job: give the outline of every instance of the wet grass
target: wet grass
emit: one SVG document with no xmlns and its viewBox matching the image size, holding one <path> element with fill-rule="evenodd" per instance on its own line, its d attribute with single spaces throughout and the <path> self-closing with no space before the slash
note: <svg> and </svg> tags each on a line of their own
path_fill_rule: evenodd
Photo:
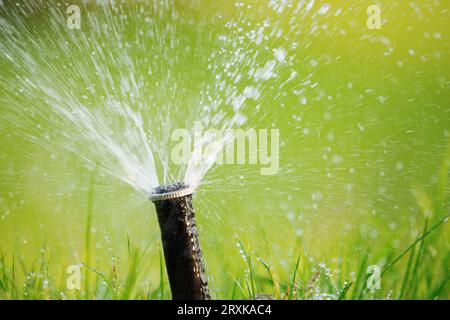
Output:
<svg viewBox="0 0 450 320">
<path fill-rule="evenodd" d="M 338 300 L 351 299 L 450 299 L 449 275 L 450 253 L 447 249 L 448 225 L 448 201 L 445 197 L 445 191 L 448 186 L 446 178 L 445 183 L 440 185 L 440 191 L 436 199 L 432 199 L 423 189 L 417 186 L 415 192 L 417 205 L 423 213 L 422 229 L 413 241 L 400 249 L 385 248 L 385 254 L 374 264 L 370 244 L 357 256 L 348 254 L 344 251 L 340 253 L 341 259 L 336 262 L 318 263 L 308 255 L 300 243 L 287 260 L 288 264 L 284 269 L 271 264 L 268 259 L 252 248 L 252 244 L 237 238 L 235 250 L 239 251 L 242 261 L 234 262 L 240 266 L 236 274 L 232 274 L 224 267 L 220 274 L 210 278 L 210 288 L 214 299 L 281 299 L 285 300 L 328 299 Z M 84 262 L 80 266 L 81 276 L 79 288 L 69 288 L 67 281 L 69 276 L 61 266 L 65 264 L 52 258 L 50 247 L 44 243 L 34 263 L 26 263 L 20 252 L 12 252 L 0 251 L 0 299 L 170 299 L 170 291 L 166 275 L 163 252 L 160 242 L 149 242 L 143 246 L 134 244 L 131 236 L 127 235 L 125 246 L 127 255 L 119 260 L 114 254 L 113 250 L 109 246 L 110 262 L 102 264 L 93 259 L 92 244 L 92 234 L 94 210 L 94 176 L 87 193 L 87 206 L 84 243 Z M 157 253 L 159 279 L 146 286 L 141 285 L 152 271 L 145 262 L 155 258 L 151 249 L 156 247 Z M 450 153 L 446 153 L 442 166 L 448 169 Z M 98 264 L 109 266 L 100 271 L 94 264 Z M 374 280 L 379 279 L 380 288 L 373 286 Z M 218 283 L 225 284 L 217 287 Z"/>
<path fill-rule="evenodd" d="M 308 259 L 301 247 L 297 248 L 298 254 L 289 258 L 288 272 L 280 272 L 263 257 L 251 249 L 251 245 L 237 239 L 237 249 L 243 259 L 240 270 L 235 276 L 223 271 L 224 282 L 229 284 L 224 288 L 216 288 L 217 279 L 211 279 L 210 284 L 213 298 L 234 299 L 280 299 L 291 300 L 316 299 L 446 299 L 450 297 L 449 275 L 450 253 L 436 255 L 435 250 L 443 243 L 446 223 L 449 217 L 445 210 L 445 204 L 437 202 L 432 209 L 433 216 L 425 215 L 421 232 L 414 241 L 398 252 L 387 249 L 379 270 L 380 288 L 369 289 L 368 284 L 377 276 L 369 266 L 371 252 L 370 248 L 363 252 L 359 257 L 343 255 L 343 259 L 332 267 L 322 263 L 318 264 Z M 128 234 L 126 245 L 127 256 L 120 265 L 111 248 L 110 271 L 99 270 L 92 266 L 91 237 L 94 193 L 93 180 L 88 192 L 85 238 L 85 261 L 80 267 L 83 271 L 80 289 L 69 289 L 66 282 L 68 276 L 57 261 L 51 259 L 48 247 L 44 245 L 36 261 L 30 265 L 26 264 L 19 253 L 0 252 L 0 299 L 170 299 L 170 292 L 165 272 L 165 266 L 161 244 L 150 243 L 145 247 L 135 246 Z M 159 280 L 145 289 L 138 284 L 150 272 L 142 262 L 149 259 L 149 248 L 158 244 Z"/>
<path fill-rule="evenodd" d="M 279 276 L 276 269 L 240 241 L 238 246 L 245 261 L 242 271 L 229 281 L 229 288 L 221 289 L 220 292 L 229 291 L 225 296 L 214 296 L 214 298 L 237 299 L 284 299 L 288 300 L 321 299 L 448 299 L 450 294 L 448 269 L 450 258 L 450 254 L 438 259 L 431 257 L 430 246 L 435 242 L 449 217 L 445 215 L 427 229 L 428 219 L 425 221 L 423 231 L 410 245 L 387 260 L 380 274 L 380 289 L 369 290 L 367 284 L 373 273 L 367 272 L 368 262 L 368 254 L 364 254 L 359 257 L 359 268 L 355 271 L 348 269 L 342 263 L 339 276 L 335 276 L 325 264 L 316 265 L 310 262 L 301 254 L 291 260 L 290 277 L 285 279 Z M 36 262 L 29 266 L 20 263 L 16 265 L 16 258 L 11 259 L 12 263 L 7 263 L 7 253 L 0 253 L 0 299 L 170 299 L 162 251 L 159 256 L 160 278 L 153 288 L 142 289 L 137 283 L 148 273 L 141 265 L 148 252 L 148 248 L 134 247 L 129 240 L 128 247 L 127 267 L 123 271 L 113 264 L 109 273 L 98 270 L 86 264 L 82 267 L 84 280 L 80 289 L 69 290 L 66 285 L 66 277 L 62 276 L 58 282 L 51 271 L 59 268 L 58 264 L 49 259 L 48 251 L 44 248 Z M 214 286 L 216 281 L 211 281 L 212 292 L 218 292 Z M 17 274 L 24 278 L 23 282 L 17 281 Z M 442 270 L 436 277 L 436 269 Z M 437 261 L 441 266 L 436 265 Z"/>
</svg>

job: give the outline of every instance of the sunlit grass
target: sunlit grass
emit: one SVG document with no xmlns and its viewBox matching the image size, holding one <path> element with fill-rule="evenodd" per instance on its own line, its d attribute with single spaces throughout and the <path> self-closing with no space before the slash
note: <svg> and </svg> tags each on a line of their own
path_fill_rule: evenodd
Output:
<svg viewBox="0 0 450 320">
<path fill-rule="evenodd" d="M 324 262 L 318 264 L 308 259 L 301 246 L 295 250 L 299 254 L 288 259 L 289 264 L 287 272 L 280 272 L 256 251 L 251 249 L 251 243 L 245 244 L 242 240 L 236 239 L 236 248 L 243 260 L 236 263 L 240 270 L 236 275 L 230 275 L 225 269 L 210 282 L 213 299 L 276 299 L 291 300 L 316 299 L 448 299 L 450 294 L 449 277 L 450 253 L 437 255 L 435 250 L 445 249 L 446 244 L 443 240 L 448 220 L 447 203 L 442 198 L 432 201 L 422 189 L 417 187 L 417 205 L 423 210 L 424 216 L 422 230 L 415 240 L 401 250 L 394 251 L 390 248 L 386 248 L 386 254 L 380 267 L 380 289 L 368 289 L 368 282 L 372 275 L 368 268 L 369 264 L 370 248 L 359 256 L 347 256 L 343 252 L 341 260 L 332 267 Z M 27 264 L 18 252 L 0 252 L 0 299 L 170 299 L 170 292 L 165 270 L 164 258 L 160 243 L 149 243 L 144 247 L 134 245 L 128 236 L 125 245 L 127 254 L 120 266 L 110 247 L 111 261 L 105 264 L 110 266 L 110 270 L 98 270 L 92 263 L 91 240 L 94 194 L 94 175 L 87 196 L 87 204 L 85 239 L 85 260 L 83 264 L 83 286 L 78 290 L 68 290 L 66 283 L 67 276 L 58 261 L 52 260 L 49 247 L 44 244 L 33 264 Z M 138 284 L 149 272 L 143 263 L 149 256 L 150 246 L 158 246 L 159 280 L 144 289 Z M 223 277 L 219 283 L 226 283 L 225 288 L 216 288 L 218 277 Z M 446 152 L 442 166 L 448 165 L 449 156 Z M 447 181 L 443 187 L 447 189 Z M 286 273 L 287 277 L 279 276 Z"/>
<path fill-rule="evenodd" d="M 290 300 L 315 299 L 447 299 L 449 294 L 448 271 L 449 254 L 439 259 L 430 259 L 429 246 L 433 243 L 449 216 L 444 216 L 428 229 L 426 219 L 424 229 L 418 238 L 400 253 L 387 259 L 381 273 L 381 288 L 377 290 L 367 290 L 367 282 L 371 274 L 367 272 L 367 254 L 359 258 L 359 268 L 355 277 L 352 271 L 342 267 L 338 280 L 325 264 L 315 265 L 310 263 L 301 255 L 291 260 L 291 279 L 279 279 L 276 270 L 261 257 L 257 256 L 239 241 L 239 246 L 245 262 L 241 273 L 229 282 L 229 292 L 224 296 L 216 296 L 212 298 L 231 299 L 279 299 Z M 82 299 L 169 299 L 171 294 L 164 289 L 168 286 L 165 276 L 164 261 L 160 253 L 160 280 L 154 287 L 143 290 L 137 286 L 140 277 L 145 277 L 147 271 L 141 268 L 141 263 L 147 250 L 129 245 L 128 266 L 123 272 L 113 264 L 109 272 L 102 272 L 90 266 L 84 266 L 84 286 L 79 290 L 68 290 L 63 279 L 57 282 L 49 270 L 58 269 L 58 264 L 52 265 L 48 256 L 48 252 L 44 247 L 38 260 L 30 266 L 21 265 L 17 271 L 14 260 L 8 265 L 5 252 L 0 255 L 0 299 L 65 299 L 69 298 Z M 15 279 L 19 272 L 26 280 L 22 284 Z M 436 263 L 442 264 L 442 271 L 436 276 Z M 217 289 L 211 282 L 213 292 Z M 253 265 L 259 263 L 262 268 Z"/>
</svg>

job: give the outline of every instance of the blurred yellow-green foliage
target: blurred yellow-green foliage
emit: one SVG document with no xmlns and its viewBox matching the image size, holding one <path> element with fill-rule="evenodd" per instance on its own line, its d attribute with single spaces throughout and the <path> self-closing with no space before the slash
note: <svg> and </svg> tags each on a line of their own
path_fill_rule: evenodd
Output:
<svg viewBox="0 0 450 320">
<path fill-rule="evenodd" d="M 263 102 L 246 105 L 247 128 L 278 128 L 280 132 L 280 170 L 275 176 L 261 176 L 257 165 L 215 166 L 207 173 L 194 198 L 201 241 L 213 296 L 223 298 L 252 298 L 250 282 L 255 281 L 258 292 L 301 298 L 338 297 L 346 281 L 354 282 L 345 298 L 448 298 L 449 243 L 448 222 L 441 225 L 422 242 L 418 242 L 382 279 L 382 289 L 360 296 L 368 265 L 386 266 L 421 235 L 449 213 L 450 109 L 448 28 L 450 3 L 444 0 L 388 1 L 212 1 L 206 0 L 168 2 L 176 17 L 152 15 L 152 3 L 142 1 L 116 2 L 117 11 L 89 1 L 81 3 L 82 30 L 65 30 L 66 3 L 39 1 L 29 13 L 23 1 L 0 1 L 0 8 L 0 26 L 13 25 L 15 32 L 0 28 L 0 250 L 6 260 L 1 264 L 0 298 L 25 297 L 22 287 L 29 288 L 28 297 L 37 298 L 169 298 L 168 283 L 162 291 L 159 232 L 153 205 L 143 194 L 97 168 L 103 159 L 93 159 L 89 165 L 80 156 L 84 144 L 68 153 L 63 141 L 77 140 L 76 131 L 59 123 L 58 117 L 38 116 L 46 106 L 38 88 L 32 87 L 33 79 L 50 79 L 54 90 L 78 98 L 85 96 L 91 108 L 99 107 L 100 97 L 89 94 L 88 85 L 107 86 L 90 63 L 92 54 L 102 55 L 112 75 L 148 82 L 139 100 L 162 119 L 158 106 L 176 105 L 173 127 L 184 127 L 184 119 L 195 118 L 204 86 L 214 81 L 215 74 L 206 68 L 211 54 L 223 47 L 226 52 L 236 46 L 249 54 L 259 52 L 257 64 L 272 58 L 273 50 L 281 47 L 289 51 L 289 61 L 279 67 L 276 76 L 261 87 Z M 90 292 L 65 289 L 66 267 L 86 262 L 89 255 Z M 275 35 L 259 47 L 232 30 L 250 31 L 267 21 Z M 368 30 L 366 8 L 374 3 L 381 8 L 381 29 Z M 149 34 L 137 42 L 139 31 L 146 32 L 146 16 L 168 34 Z M 121 292 L 120 284 L 131 272 L 139 275 L 134 285 Z M 110 36 L 95 33 L 100 24 L 111 24 Z M 129 103 L 121 87 L 115 87 L 116 99 Z M 86 246 L 86 220 L 91 216 L 90 243 Z M 295 80 L 284 84 L 294 69 L 298 74 Z M 228 62 L 218 56 L 216 65 L 221 68 Z M 244 58 L 241 68 L 245 72 L 251 68 Z M 222 34 L 236 41 L 221 43 Z M 5 55 L 21 52 L 12 61 Z M 226 29 L 226 23 L 237 23 L 236 28 Z M 301 261 L 293 280 L 298 255 Z M 304 6 L 294 14 L 295 7 L 303 2 Z M 116 54 L 110 62 L 106 53 Z M 124 60 L 129 56 L 132 69 Z"/>
</svg>

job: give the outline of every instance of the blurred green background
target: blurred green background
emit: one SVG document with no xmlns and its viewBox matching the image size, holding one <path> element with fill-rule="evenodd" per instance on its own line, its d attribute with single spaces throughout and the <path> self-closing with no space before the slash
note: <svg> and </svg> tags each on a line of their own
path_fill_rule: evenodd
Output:
<svg viewBox="0 0 450 320">
<path fill-rule="evenodd" d="M 399 254 L 421 234 L 425 221 L 429 227 L 449 213 L 450 110 L 448 30 L 450 2 L 441 1 L 306 1 L 297 14 L 293 12 L 300 1 L 200 1 L 168 1 L 169 9 L 159 16 L 153 4 L 143 1 L 117 2 L 114 7 L 88 2 L 80 3 L 82 30 L 69 30 L 65 27 L 67 3 L 37 2 L 33 5 L 4 1 L 0 7 L 0 186 L 0 249 L 9 268 L 15 260 L 17 287 L 26 280 L 27 272 L 45 260 L 49 270 L 40 275 L 50 281 L 52 290 L 65 292 L 67 297 L 85 297 L 80 292 L 63 289 L 67 266 L 86 262 L 86 222 L 91 213 L 90 265 L 105 274 L 125 278 L 131 263 L 129 248 L 140 248 L 139 278 L 129 297 L 161 298 L 159 232 L 153 204 L 127 184 L 95 168 L 103 162 L 101 151 L 88 165 L 78 154 L 97 148 L 77 140 L 77 129 L 48 111 L 49 91 L 30 83 L 47 84 L 63 99 L 74 99 L 95 108 L 104 106 L 103 95 L 114 92 L 116 101 L 136 107 L 142 103 L 155 140 L 166 135 L 164 115 L 170 115 L 172 128 L 188 126 L 194 119 L 206 116 L 200 106 L 207 84 L 214 86 L 215 77 L 231 60 L 242 75 L 272 59 L 274 49 L 281 47 L 288 51 L 288 59 L 276 67 L 277 76 L 261 84 L 259 101 L 249 101 L 242 112 L 248 118 L 244 128 L 278 128 L 280 132 L 280 170 L 276 176 L 260 176 L 258 165 L 215 166 L 207 173 L 194 198 L 201 243 L 214 298 L 246 297 L 249 266 L 238 243 L 267 264 L 253 258 L 258 292 L 273 293 L 277 278 L 282 283 L 281 290 L 287 290 L 298 255 L 302 255 L 298 278 L 304 287 L 317 268 L 329 268 L 332 275 L 321 287 L 322 293 L 337 293 L 345 280 L 354 281 L 363 265 L 385 265 L 391 256 Z M 409 296 L 422 299 L 444 280 L 440 298 L 448 298 L 449 227 L 446 223 L 432 236 L 423 252 L 423 270 L 412 276 L 418 287 Z M 398 297 L 408 269 L 408 259 L 405 255 L 371 297 Z M 269 21 L 267 37 L 260 46 L 239 35 Z M 381 7 L 382 27 L 377 30 L 368 30 L 366 8 L 374 3 Z M 95 72 L 95 63 L 113 77 L 114 89 Z M 236 45 L 246 53 L 243 63 L 231 58 Z M 123 89 L 122 77 L 140 84 L 127 91 Z M 90 281 L 102 286 L 98 274 L 91 272 Z M 89 297 L 112 297 L 99 289 Z M 211 96 L 225 96 L 225 92 L 211 89 Z M 236 85 L 238 90 L 250 84 L 245 80 Z M 147 33 L 146 17 L 155 32 Z M 293 81 L 287 81 L 294 70 L 299 73 Z M 167 283 L 162 298 L 170 297 Z M 229 38 L 225 43 L 219 39 L 223 34 Z M 232 79 L 225 78 L 226 84 L 232 86 Z M 207 69 L 212 62 L 217 69 Z M 243 289 L 236 288 L 235 279 Z"/>
</svg>

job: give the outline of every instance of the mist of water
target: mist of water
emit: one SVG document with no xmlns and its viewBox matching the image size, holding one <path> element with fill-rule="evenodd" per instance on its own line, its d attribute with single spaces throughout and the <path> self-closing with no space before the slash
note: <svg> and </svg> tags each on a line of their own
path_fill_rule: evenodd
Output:
<svg viewBox="0 0 450 320">
<path fill-rule="evenodd" d="M 245 20 L 244 13 L 252 10 L 251 4 L 240 10 L 245 4 L 235 3 L 240 15 L 229 20 L 217 15 L 223 30 L 209 33 L 210 46 L 197 46 L 201 33 L 206 32 L 201 26 L 194 26 L 180 15 L 173 1 L 155 1 L 151 3 L 118 4 L 107 2 L 82 6 L 81 14 L 82 30 L 69 30 L 66 25 L 67 16 L 64 5 L 39 1 L 30 1 L 25 3 L 18 3 L 14 11 L 4 12 L 0 21 L 2 40 L 0 44 L 3 60 L 8 66 L 7 76 L 1 79 L 8 113 L 2 114 L 22 125 L 22 135 L 51 150 L 63 149 L 77 154 L 88 164 L 98 166 L 105 172 L 129 184 L 134 188 L 147 194 L 160 184 L 181 180 L 197 188 L 203 177 L 214 164 L 217 156 L 231 137 L 225 136 L 220 140 L 204 137 L 195 143 L 191 158 L 186 166 L 173 168 L 170 163 L 170 131 L 179 126 L 190 127 L 194 121 L 200 121 L 205 128 L 227 129 L 244 125 L 247 118 L 242 112 L 251 99 L 256 106 L 251 112 L 254 117 L 263 106 L 265 83 L 277 76 L 277 69 L 291 58 L 288 49 L 270 43 L 283 36 L 280 25 L 281 21 L 268 19 L 255 25 Z M 40 122 L 60 129 L 59 135 L 46 136 Z M 287 78 L 277 77 L 280 88 L 297 77 L 297 72 L 293 69 Z M 44 24 L 42 30 L 33 29 L 26 24 L 34 17 Z M 195 88 L 183 88 L 190 81 L 194 82 Z M 283 6 L 271 4 L 281 14 Z M 131 10 L 136 13 L 130 16 L 123 9 Z M 209 150 L 206 158 L 202 150 Z M 193 62 L 196 69 L 189 68 Z M 187 27 L 192 30 L 183 33 Z"/>
</svg>

